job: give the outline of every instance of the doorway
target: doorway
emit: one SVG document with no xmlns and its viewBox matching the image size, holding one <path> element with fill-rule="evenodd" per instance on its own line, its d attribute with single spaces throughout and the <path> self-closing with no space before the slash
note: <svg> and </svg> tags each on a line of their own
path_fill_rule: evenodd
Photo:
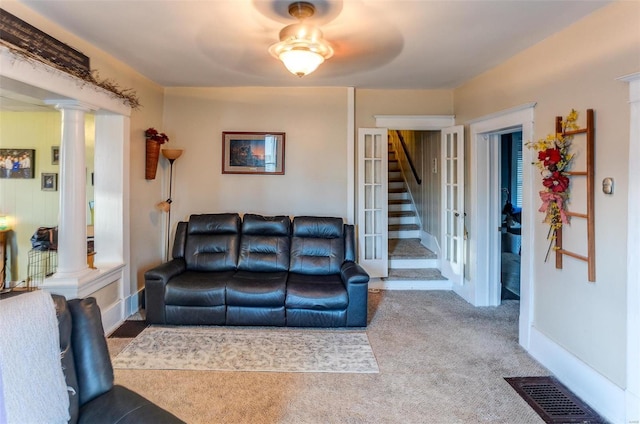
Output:
<svg viewBox="0 0 640 424">
<path fill-rule="evenodd" d="M 501 300 L 513 299 L 520 300 L 520 283 L 522 216 L 522 200 L 523 160 L 522 153 L 523 149 L 522 138 L 522 130 L 500 134 L 500 184 L 501 198 L 500 202 L 501 218 L 501 238 L 500 242 L 501 248 L 500 252 L 501 268 Z"/>
<path fill-rule="evenodd" d="M 522 131 L 522 142 L 534 139 L 533 124 L 535 103 L 529 103 L 479 118 L 470 122 L 469 153 L 469 220 L 468 252 L 471 259 L 468 279 L 465 278 L 467 300 L 476 306 L 496 306 L 501 303 L 500 262 L 501 241 L 500 176 L 498 162 L 500 158 L 499 145 L 501 134 Z M 533 226 L 531 221 L 533 196 L 533 171 L 531 153 L 528 149 L 523 149 L 522 205 L 521 234 L 520 292 L 519 343 L 525 348 L 529 348 L 533 315 L 532 264 Z"/>
</svg>

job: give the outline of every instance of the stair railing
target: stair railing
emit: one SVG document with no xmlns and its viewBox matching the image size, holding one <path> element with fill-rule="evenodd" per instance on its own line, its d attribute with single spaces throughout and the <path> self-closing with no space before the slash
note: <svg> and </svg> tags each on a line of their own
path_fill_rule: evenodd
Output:
<svg viewBox="0 0 640 424">
<path fill-rule="evenodd" d="M 413 174 L 416 180 L 417 184 L 421 185 L 422 181 L 418 174 L 412 159 L 410 155 L 403 136 L 400 130 L 396 130 L 396 133 L 399 139 L 405 155 Z"/>
</svg>

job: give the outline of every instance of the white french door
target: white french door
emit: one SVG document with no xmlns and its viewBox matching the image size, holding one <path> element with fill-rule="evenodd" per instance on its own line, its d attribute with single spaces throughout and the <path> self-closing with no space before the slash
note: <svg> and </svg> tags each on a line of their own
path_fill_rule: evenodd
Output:
<svg viewBox="0 0 640 424">
<path fill-rule="evenodd" d="M 358 133 L 358 179 L 357 183 L 358 191 L 358 232 L 359 252 L 358 263 L 367 271 L 371 277 L 386 277 L 388 272 L 388 148 L 387 129 L 377 128 L 359 128 Z"/>
<path fill-rule="evenodd" d="M 454 284 L 462 285 L 464 279 L 464 241 L 465 237 L 464 188 L 464 130 L 462 125 L 442 129 L 441 136 L 442 190 L 441 207 L 442 212 L 441 227 L 441 273 Z"/>
</svg>

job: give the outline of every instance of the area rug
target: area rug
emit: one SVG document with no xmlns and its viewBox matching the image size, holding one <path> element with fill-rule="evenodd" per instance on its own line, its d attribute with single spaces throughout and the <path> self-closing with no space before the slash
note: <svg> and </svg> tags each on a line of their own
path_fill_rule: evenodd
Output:
<svg viewBox="0 0 640 424">
<path fill-rule="evenodd" d="M 248 371 L 271 372 L 361 373 L 379 373 L 378 366 L 366 333 L 361 331 L 299 329 L 231 329 L 224 327 L 152 327 L 147 328 L 120 352 L 113 361 L 114 368 L 123 369 L 180 370 Z"/>
</svg>

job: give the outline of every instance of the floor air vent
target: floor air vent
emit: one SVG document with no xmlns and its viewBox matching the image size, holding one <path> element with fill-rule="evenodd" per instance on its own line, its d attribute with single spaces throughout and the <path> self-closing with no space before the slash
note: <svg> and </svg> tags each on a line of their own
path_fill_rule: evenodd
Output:
<svg viewBox="0 0 640 424">
<path fill-rule="evenodd" d="M 607 422 L 562 384 L 552 377 L 513 377 L 515 378 L 504 378 L 516 391 L 540 416 L 546 423 L 551 424 L 579 423 L 588 424 L 606 424 Z"/>
</svg>

